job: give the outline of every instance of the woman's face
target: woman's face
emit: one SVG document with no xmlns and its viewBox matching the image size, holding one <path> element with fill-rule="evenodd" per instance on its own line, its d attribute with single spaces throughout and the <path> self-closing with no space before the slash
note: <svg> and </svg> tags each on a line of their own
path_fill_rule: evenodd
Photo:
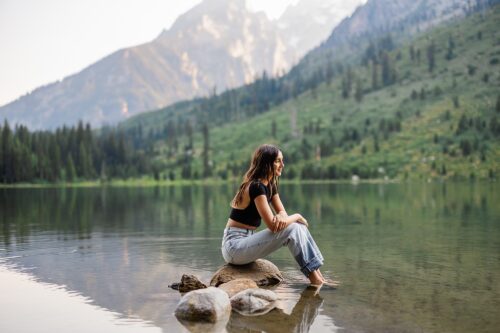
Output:
<svg viewBox="0 0 500 333">
<path fill-rule="evenodd" d="M 284 164 L 283 155 L 281 151 L 279 151 L 278 155 L 274 162 L 274 164 L 275 176 L 277 177 L 281 176 L 282 171 L 284 167 Z"/>
</svg>

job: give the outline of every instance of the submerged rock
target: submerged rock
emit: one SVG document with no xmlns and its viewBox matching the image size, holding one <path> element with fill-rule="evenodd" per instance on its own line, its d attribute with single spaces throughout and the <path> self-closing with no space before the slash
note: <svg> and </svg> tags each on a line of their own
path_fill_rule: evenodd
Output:
<svg viewBox="0 0 500 333">
<path fill-rule="evenodd" d="M 257 288 L 257 285 L 253 280 L 245 278 L 239 278 L 241 279 L 236 279 L 222 284 L 217 287 L 222 290 L 223 290 L 227 293 L 230 298 L 241 291 L 248 289 Z"/>
<path fill-rule="evenodd" d="M 229 315 L 231 311 L 231 306 L 229 298 L 226 292 L 214 287 L 210 287 L 189 292 L 182 297 L 175 311 L 175 315 L 179 320 L 190 321 L 212 322 L 213 323 Z"/>
<path fill-rule="evenodd" d="M 168 287 L 173 289 L 175 290 L 179 290 L 180 283 L 173 283 L 169 285 L 168 286 Z"/>
<path fill-rule="evenodd" d="M 249 289 L 240 292 L 235 295 L 230 299 L 232 308 L 239 313 L 243 315 L 250 316 L 261 315 L 266 313 L 273 309 L 276 305 L 277 296 L 273 291 L 257 288 Z"/>
<path fill-rule="evenodd" d="M 284 278 L 279 270 L 274 264 L 267 260 L 263 259 L 257 259 L 256 261 L 245 265 L 237 265 L 227 264 L 221 267 L 214 275 L 211 280 L 210 285 L 216 287 L 222 284 L 236 279 L 243 278 L 251 279 L 259 286 L 275 285 L 283 281 Z"/>
</svg>

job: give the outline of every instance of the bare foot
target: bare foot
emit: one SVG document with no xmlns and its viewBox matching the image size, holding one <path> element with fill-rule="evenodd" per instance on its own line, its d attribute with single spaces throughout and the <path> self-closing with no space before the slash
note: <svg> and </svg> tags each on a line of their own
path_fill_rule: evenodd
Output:
<svg viewBox="0 0 500 333">
<path fill-rule="evenodd" d="M 323 281 L 323 285 L 328 286 L 328 287 L 336 289 L 337 288 L 340 286 L 340 282 L 338 281 L 333 280 L 329 279 L 324 279 Z"/>
<path fill-rule="evenodd" d="M 324 280 L 321 276 L 318 269 L 315 271 L 311 272 L 308 277 L 312 286 L 320 286 L 323 284 Z"/>
</svg>

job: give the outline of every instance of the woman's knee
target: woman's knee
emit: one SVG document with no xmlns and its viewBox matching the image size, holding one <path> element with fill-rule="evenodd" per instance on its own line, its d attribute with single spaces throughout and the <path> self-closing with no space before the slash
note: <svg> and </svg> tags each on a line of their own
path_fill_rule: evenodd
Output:
<svg viewBox="0 0 500 333">
<path fill-rule="evenodd" d="M 286 228 L 289 229 L 290 234 L 291 233 L 300 233 L 307 232 L 307 227 L 300 223 L 296 222 L 291 224 Z"/>
<path fill-rule="evenodd" d="M 307 230 L 307 229 L 304 225 L 297 223 L 292 223 L 286 228 L 282 231 L 279 232 L 281 233 L 279 237 L 287 240 L 292 239 L 296 239 L 305 233 L 303 232 Z"/>
</svg>

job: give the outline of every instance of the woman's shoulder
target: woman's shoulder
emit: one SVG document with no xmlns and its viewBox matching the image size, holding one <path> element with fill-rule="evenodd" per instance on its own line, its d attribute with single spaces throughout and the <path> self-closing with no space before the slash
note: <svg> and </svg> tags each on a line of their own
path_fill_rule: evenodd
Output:
<svg viewBox="0 0 500 333">
<path fill-rule="evenodd" d="M 267 187 L 259 180 L 254 180 L 250 183 L 249 188 L 249 193 L 251 198 L 253 199 L 258 196 L 261 195 L 267 195 Z"/>
</svg>

